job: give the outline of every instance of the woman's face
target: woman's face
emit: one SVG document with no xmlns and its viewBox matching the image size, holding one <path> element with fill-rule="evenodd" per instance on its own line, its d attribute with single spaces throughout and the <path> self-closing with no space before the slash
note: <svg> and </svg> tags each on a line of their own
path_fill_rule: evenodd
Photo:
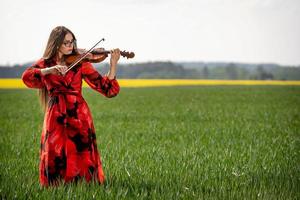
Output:
<svg viewBox="0 0 300 200">
<path fill-rule="evenodd" d="M 72 53 L 74 44 L 74 39 L 71 33 L 67 33 L 65 36 L 64 40 L 62 44 L 59 49 L 59 53 L 60 51 L 63 55 L 67 55 L 71 53 Z"/>
</svg>

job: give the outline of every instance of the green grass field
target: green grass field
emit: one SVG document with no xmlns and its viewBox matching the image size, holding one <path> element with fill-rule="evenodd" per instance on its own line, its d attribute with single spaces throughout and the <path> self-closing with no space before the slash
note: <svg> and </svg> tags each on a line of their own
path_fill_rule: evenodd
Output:
<svg viewBox="0 0 300 200">
<path fill-rule="evenodd" d="M 107 180 L 105 185 L 84 184 L 63 186 L 56 188 L 44 189 L 39 186 L 38 173 L 40 138 L 43 116 L 38 104 L 37 91 L 28 89 L 12 90 L 0 90 L 1 113 L 0 126 L 0 198 L 5 199 L 195 199 L 300 199 L 300 158 L 299 154 L 300 124 L 300 86 L 196 86 L 192 87 L 129 88 L 122 88 L 118 97 L 108 100 L 91 89 L 84 89 L 83 94 L 89 105 L 94 119 L 98 145 L 102 159 Z"/>
</svg>

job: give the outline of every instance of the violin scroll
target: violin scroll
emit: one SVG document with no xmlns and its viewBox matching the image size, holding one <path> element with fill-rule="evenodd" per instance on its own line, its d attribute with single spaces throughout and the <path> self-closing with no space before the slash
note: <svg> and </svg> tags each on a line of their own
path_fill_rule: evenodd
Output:
<svg viewBox="0 0 300 200">
<path fill-rule="evenodd" d="M 135 56 L 134 52 L 122 51 L 120 53 L 122 56 L 128 58 L 126 59 L 133 58 Z"/>
</svg>

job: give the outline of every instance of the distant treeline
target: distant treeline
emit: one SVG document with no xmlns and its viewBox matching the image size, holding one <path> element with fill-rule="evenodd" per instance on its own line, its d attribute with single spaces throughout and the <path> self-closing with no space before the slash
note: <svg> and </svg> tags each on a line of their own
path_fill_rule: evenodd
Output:
<svg viewBox="0 0 300 200">
<path fill-rule="evenodd" d="M 118 64 L 118 78 L 128 78 L 133 79 L 142 78 L 155 79 L 153 78 L 162 79 L 225 79 L 236 80 L 240 79 L 265 80 L 300 80 L 300 66 L 283 66 L 275 64 L 248 64 L 242 63 L 206 62 L 143 62 L 145 63 L 125 64 Z M 6 66 L 0 66 L 0 78 L 20 78 L 24 70 L 33 63 L 26 63 L 22 65 Z M 100 73 L 104 74 L 108 71 L 109 65 L 106 63 L 97 63 L 93 65 L 98 69 Z"/>
</svg>

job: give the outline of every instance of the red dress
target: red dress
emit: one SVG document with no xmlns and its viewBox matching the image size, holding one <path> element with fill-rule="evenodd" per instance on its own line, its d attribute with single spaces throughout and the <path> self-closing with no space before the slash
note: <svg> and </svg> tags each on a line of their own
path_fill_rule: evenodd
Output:
<svg viewBox="0 0 300 200">
<path fill-rule="evenodd" d="M 80 178 L 84 178 L 88 182 L 94 180 L 101 184 L 104 182 L 105 178 L 99 154 L 97 148 L 95 131 L 91 114 L 88 106 L 81 93 L 82 87 L 82 78 L 86 81 L 89 86 L 103 95 L 110 98 L 116 96 L 119 92 L 120 88 L 116 79 L 110 80 L 107 76 L 103 76 L 97 72 L 95 68 L 88 62 L 83 63 L 73 68 L 64 76 L 51 74 L 45 75 L 41 74 L 40 69 L 56 65 L 55 60 L 47 60 L 41 59 L 32 66 L 26 69 L 22 75 L 22 79 L 26 86 L 30 88 L 41 88 L 46 87 L 49 97 L 48 105 L 45 113 L 43 127 L 41 137 L 39 175 L 40 182 L 42 186 L 56 185 L 61 182 L 77 182 Z"/>
</svg>

